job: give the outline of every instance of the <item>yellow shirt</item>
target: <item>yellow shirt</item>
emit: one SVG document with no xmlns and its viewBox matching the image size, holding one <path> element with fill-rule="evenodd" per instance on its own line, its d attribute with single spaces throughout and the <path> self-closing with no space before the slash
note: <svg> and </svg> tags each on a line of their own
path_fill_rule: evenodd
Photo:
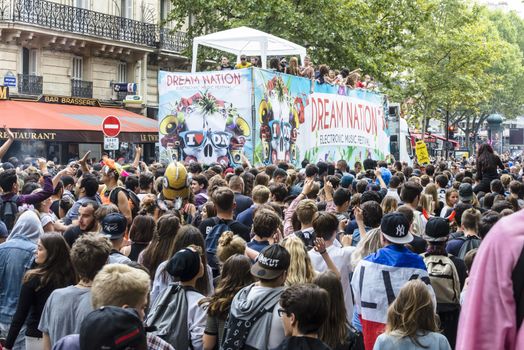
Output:
<svg viewBox="0 0 524 350">
<path fill-rule="evenodd" d="M 251 66 L 251 63 L 246 61 L 247 62 L 242 63 L 238 63 L 235 65 L 235 69 L 238 69 L 247 68 Z"/>
</svg>

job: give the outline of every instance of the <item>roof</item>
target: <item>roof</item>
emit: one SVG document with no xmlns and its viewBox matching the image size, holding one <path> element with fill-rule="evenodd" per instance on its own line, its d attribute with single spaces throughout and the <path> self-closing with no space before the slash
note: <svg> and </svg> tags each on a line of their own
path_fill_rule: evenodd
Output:
<svg viewBox="0 0 524 350">
<path fill-rule="evenodd" d="M 262 59 L 262 68 L 266 68 L 266 58 L 270 56 L 299 55 L 302 63 L 306 54 L 306 48 L 292 42 L 261 31 L 247 27 L 241 27 L 235 28 L 202 36 L 193 39 L 192 73 L 196 71 L 196 63 L 199 45 L 210 47 L 239 56 L 243 54 L 251 56 L 260 56 Z"/>
<path fill-rule="evenodd" d="M 57 131 L 75 131 L 94 132 L 99 135 L 91 142 L 101 142 L 103 140 L 102 129 L 102 123 L 105 118 L 110 115 L 118 117 L 121 123 L 121 134 L 125 140 L 125 133 L 146 134 L 158 133 L 158 126 L 157 121 L 121 108 L 99 107 L 67 105 L 26 101 L 0 101 L 0 106 L 1 124 L 15 130 L 34 131 L 38 130 Z"/>
</svg>

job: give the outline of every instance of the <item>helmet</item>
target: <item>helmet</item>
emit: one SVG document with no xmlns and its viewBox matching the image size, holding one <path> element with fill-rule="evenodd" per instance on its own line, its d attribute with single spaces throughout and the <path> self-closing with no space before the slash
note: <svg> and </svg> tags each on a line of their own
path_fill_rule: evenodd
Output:
<svg viewBox="0 0 524 350">
<path fill-rule="evenodd" d="M 163 190 L 163 195 L 165 199 L 172 200 L 179 198 L 185 199 L 189 197 L 189 192 L 188 173 L 182 162 L 171 162 L 167 168 L 164 175 Z"/>
</svg>

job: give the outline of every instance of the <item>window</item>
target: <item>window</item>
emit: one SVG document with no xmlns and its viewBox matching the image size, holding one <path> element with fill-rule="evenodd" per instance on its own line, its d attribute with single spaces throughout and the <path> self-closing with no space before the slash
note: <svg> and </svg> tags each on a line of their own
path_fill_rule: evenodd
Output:
<svg viewBox="0 0 524 350">
<path fill-rule="evenodd" d="M 170 1 L 168 0 L 161 0 L 160 7 L 160 20 L 162 21 L 166 19 L 169 13 L 169 7 Z"/>
<path fill-rule="evenodd" d="M 74 6 L 80 8 L 88 9 L 88 0 L 74 0 Z"/>
<path fill-rule="evenodd" d="M 33 49 L 23 48 L 22 51 L 22 74 L 27 75 L 37 75 L 37 50 Z"/>
<path fill-rule="evenodd" d="M 120 83 L 124 82 L 128 82 L 127 75 L 128 66 L 127 68 L 127 62 L 122 61 L 120 62 L 119 62 L 117 74 L 117 82 L 121 82 Z"/>
<path fill-rule="evenodd" d="M 75 56 L 74 58 L 73 56 L 72 67 L 72 79 L 79 80 L 83 80 L 83 57 Z"/>
<path fill-rule="evenodd" d="M 120 8 L 121 12 L 121 17 L 130 18 L 132 18 L 132 0 L 121 0 L 121 4 Z"/>
</svg>

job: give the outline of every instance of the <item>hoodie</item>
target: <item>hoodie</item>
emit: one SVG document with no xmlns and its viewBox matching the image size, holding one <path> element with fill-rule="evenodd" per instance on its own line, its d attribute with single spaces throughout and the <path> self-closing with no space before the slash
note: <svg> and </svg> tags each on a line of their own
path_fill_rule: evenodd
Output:
<svg viewBox="0 0 524 350">
<path fill-rule="evenodd" d="M 22 213 L 14 226 L 12 231 L 6 242 L 0 245 L 0 323 L 10 324 L 15 313 L 24 274 L 31 266 L 33 259 L 34 252 L 37 247 L 36 243 L 40 235 L 43 231 L 39 218 L 33 211 L 27 211 Z"/>
<path fill-rule="evenodd" d="M 21 238 L 29 240 L 36 244 L 40 236 L 40 235 L 44 233 L 39 216 L 35 212 L 31 210 L 27 210 L 20 215 L 7 239 L 8 241 L 15 238 Z"/>
<path fill-rule="evenodd" d="M 324 343 L 319 339 L 309 337 L 301 336 L 293 336 L 285 339 L 275 350 L 331 350 L 328 345 Z"/>
<path fill-rule="evenodd" d="M 263 308 L 269 311 L 254 323 L 250 330 L 246 340 L 246 345 L 260 350 L 271 349 L 277 347 L 284 339 L 284 331 L 282 323 L 278 315 L 278 305 L 280 297 L 285 287 L 272 288 L 259 286 L 252 284 L 237 292 L 232 302 L 230 313 L 233 317 L 244 320 L 248 320 L 254 316 L 257 312 Z"/>
</svg>

